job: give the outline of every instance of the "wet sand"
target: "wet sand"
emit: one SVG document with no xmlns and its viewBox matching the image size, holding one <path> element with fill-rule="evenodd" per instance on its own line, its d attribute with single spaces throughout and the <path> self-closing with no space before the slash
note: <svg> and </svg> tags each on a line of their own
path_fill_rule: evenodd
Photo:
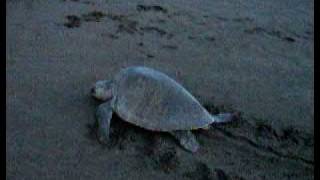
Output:
<svg viewBox="0 0 320 180">
<path fill-rule="evenodd" d="M 238 1 L 168 1 L 98 1 L 71 0 L 48 2 L 33 0 L 7 0 L 6 31 L 6 109 L 7 179 L 175 179 L 313 179 L 314 167 L 314 138 L 313 129 L 314 117 L 313 86 L 314 40 L 313 1 Z M 226 125 L 213 125 L 209 131 L 198 131 L 194 132 L 201 145 L 200 152 L 191 154 L 183 150 L 171 137 L 164 133 L 152 133 L 124 122 L 114 115 L 112 122 L 112 141 L 109 146 L 101 146 L 94 137 L 94 113 L 98 103 L 89 96 L 90 86 L 97 80 L 110 78 L 122 68 L 133 65 L 144 65 L 164 72 L 178 81 L 196 97 L 212 113 L 228 111 L 240 111 L 243 115 L 239 122 Z"/>
</svg>

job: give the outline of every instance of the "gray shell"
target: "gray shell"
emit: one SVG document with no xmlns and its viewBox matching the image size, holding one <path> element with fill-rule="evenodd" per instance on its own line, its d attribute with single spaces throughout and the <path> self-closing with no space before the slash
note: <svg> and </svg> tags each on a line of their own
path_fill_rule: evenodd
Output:
<svg viewBox="0 0 320 180">
<path fill-rule="evenodd" d="M 122 119 L 136 125 L 150 130 L 159 131 L 186 130 L 195 129 L 205 127 L 213 122 L 212 117 L 190 93 L 175 81 L 166 75 L 162 73 L 152 69 L 144 67 L 129 67 L 119 72 L 114 78 L 113 91 L 114 96 L 112 104 L 114 112 L 118 114 Z"/>
</svg>

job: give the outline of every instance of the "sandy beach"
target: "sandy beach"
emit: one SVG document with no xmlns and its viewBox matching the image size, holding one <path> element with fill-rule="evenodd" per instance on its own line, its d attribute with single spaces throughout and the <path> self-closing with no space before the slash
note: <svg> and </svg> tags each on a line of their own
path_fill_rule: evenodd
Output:
<svg viewBox="0 0 320 180">
<path fill-rule="evenodd" d="M 127 179 L 260 179 L 313 179 L 314 168 L 314 0 L 273 0 L 267 1 L 197 0 L 185 1 L 177 0 L 151 1 L 139 0 L 130 1 L 120 0 L 61 0 L 51 1 L 29 0 L 6 0 L 6 180 L 35 179 L 106 179 L 110 180 Z M 241 119 L 237 122 L 224 125 L 213 125 L 208 131 L 200 130 L 194 132 L 201 146 L 199 152 L 193 154 L 183 150 L 172 137 L 165 133 L 153 133 L 127 123 L 115 115 L 112 120 L 112 129 L 110 146 L 101 146 L 95 137 L 94 115 L 98 102 L 91 98 L 89 94 L 90 88 L 96 80 L 111 79 L 120 69 L 136 65 L 146 66 L 162 71 L 184 86 L 190 92 L 212 113 L 235 111 L 241 112 Z"/>
</svg>

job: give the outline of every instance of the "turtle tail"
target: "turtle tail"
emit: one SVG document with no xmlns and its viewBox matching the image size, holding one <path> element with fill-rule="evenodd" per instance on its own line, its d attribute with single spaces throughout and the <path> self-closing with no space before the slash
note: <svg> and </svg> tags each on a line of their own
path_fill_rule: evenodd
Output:
<svg viewBox="0 0 320 180">
<path fill-rule="evenodd" d="M 239 119 L 240 118 L 240 114 L 239 112 L 236 112 L 232 113 L 222 113 L 214 115 L 212 115 L 213 123 L 228 123 Z"/>
</svg>

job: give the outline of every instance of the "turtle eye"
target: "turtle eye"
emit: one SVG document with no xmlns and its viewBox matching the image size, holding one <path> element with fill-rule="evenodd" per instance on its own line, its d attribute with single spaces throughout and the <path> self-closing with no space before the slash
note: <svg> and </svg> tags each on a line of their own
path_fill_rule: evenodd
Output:
<svg viewBox="0 0 320 180">
<path fill-rule="evenodd" d="M 90 92 L 92 93 L 90 94 L 95 94 L 95 88 L 91 88 Z"/>
</svg>

